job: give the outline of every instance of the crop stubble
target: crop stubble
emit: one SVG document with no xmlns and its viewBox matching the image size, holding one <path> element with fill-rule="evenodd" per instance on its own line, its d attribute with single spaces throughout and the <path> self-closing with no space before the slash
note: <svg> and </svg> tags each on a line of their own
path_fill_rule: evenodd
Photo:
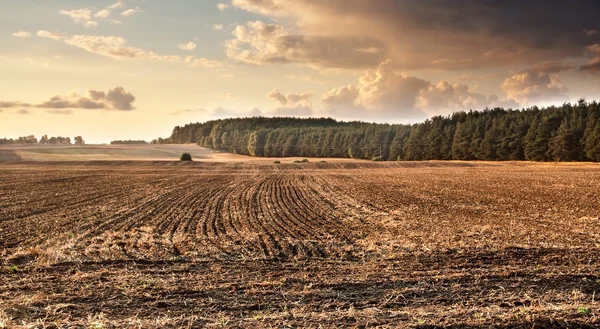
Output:
<svg viewBox="0 0 600 329">
<path fill-rule="evenodd" d="M 208 164 L 172 165 L 142 162 L 116 166 L 107 164 L 0 164 L 0 245 L 5 273 L 0 279 L 0 319 L 8 323 L 78 323 L 85 326 L 98 322 L 105 326 L 200 326 L 217 325 L 244 327 L 261 325 L 313 327 L 365 326 L 462 327 L 483 328 L 492 324 L 507 327 L 599 325 L 594 292 L 600 291 L 600 220 L 600 167 L 590 166 L 449 163 L 256 165 Z"/>
</svg>

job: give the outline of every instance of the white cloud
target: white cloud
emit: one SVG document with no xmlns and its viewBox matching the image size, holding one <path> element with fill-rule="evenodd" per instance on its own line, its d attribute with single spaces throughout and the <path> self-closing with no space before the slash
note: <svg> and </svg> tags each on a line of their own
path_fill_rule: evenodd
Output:
<svg viewBox="0 0 600 329">
<path fill-rule="evenodd" d="M 185 63 L 191 67 L 196 67 L 217 68 L 222 66 L 221 62 L 204 58 L 196 58 L 191 56 L 185 57 L 174 55 L 159 55 L 154 52 L 135 47 L 127 46 L 127 40 L 121 37 L 109 36 L 73 35 L 57 32 L 51 32 L 42 30 L 37 32 L 38 36 L 58 41 L 68 45 L 82 49 L 92 53 L 108 57 L 115 59 L 144 60 L 158 61 L 174 63 Z"/>
<path fill-rule="evenodd" d="M 569 101 L 568 88 L 564 86 L 557 74 L 572 68 L 557 62 L 548 62 L 536 65 L 515 74 L 504 81 L 502 89 L 508 99 L 513 99 L 524 106 L 539 105 L 545 103 L 552 103 Z"/>
<path fill-rule="evenodd" d="M 104 19 L 110 16 L 110 10 L 106 9 L 102 9 L 104 10 L 97 11 L 94 15 L 94 17 Z"/>
<path fill-rule="evenodd" d="M 129 9 L 122 12 L 121 15 L 124 16 L 129 17 L 143 11 L 138 7 L 134 8 L 136 9 Z"/>
<path fill-rule="evenodd" d="M 31 32 L 23 31 L 20 31 L 13 33 L 12 36 L 22 38 L 28 38 L 32 36 Z"/>
<path fill-rule="evenodd" d="M 275 89 L 265 96 L 275 101 L 280 105 L 274 111 L 275 115 L 296 116 L 310 116 L 313 112 L 313 105 L 311 100 L 314 94 L 310 92 L 282 94 L 278 89 Z"/>
<path fill-rule="evenodd" d="M 219 3 L 217 6 L 220 11 L 223 11 L 230 7 L 228 4 L 223 3 Z"/>
<path fill-rule="evenodd" d="M 59 13 L 60 15 L 71 17 L 76 24 L 84 24 L 88 22 L 92 19 L 92 12 L 90 9 L 84 8 L 85 9 L 64 10 L 60 10 Z"/>
<path fill-rule="evenodd" d="M 192 51 L 197 47 L 196 43 L 195 43 L 191 41 L 190 42 L 179 44 L 178 47 L 180 49 L 188 51 Z"/>
<path fill-rule="evenodd" d="M 220 31 L 224 29 L 224 25 L 222 24 L 217 24 L 213 25 L 212 29 L 216 31 Z"/>
<path fill-rule="evenodd" d="M 436 86 L 425 80 L 402 73 L 398 73 L 393 70 L 391 61 L 387 60 L 382 63 L 375 69 L 368 70 L 360 77 L 357 85 L 350 85 L 330 90 L 321 97 L 327 111 L 338 116 L 348 118 L 371 118 L 375 117 L 381 119 L 422 119 L 428 116 L 449 114 L 456 111 L 474 109 L 481 109 L 487 106 L 495 106 L 507 104 L 516 105 L 508 102 L 501 103 L 495 95 L 487 96 L 473 92 L 467 85 L 461 84 L 452 85 L 445 81 L 440 81 Z"/>
<path fill-rule="evenodd" d="M 112 10 L 121 8 L 125 5 L 120 1 L 117 2 L 107 7 L 108 10 Z"/>
</svg>

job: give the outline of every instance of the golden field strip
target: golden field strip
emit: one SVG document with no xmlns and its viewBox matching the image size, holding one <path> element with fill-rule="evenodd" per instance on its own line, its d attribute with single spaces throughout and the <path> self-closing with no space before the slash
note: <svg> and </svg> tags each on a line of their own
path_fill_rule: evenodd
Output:
<svg viewBox="0 0 600 329">
<path fill-rule="evenodd" d="M 0 279 L 0 328 L 56 327 L 133 328 L 225 327 L 322 328 L 354 327 L 359 328 L 592 328 L 600 326 L 600 165 L 589 164 L 476 163 L 472 162 L 404 162 L 400 163 L 344 162 L 295 164 L 249 163 L 190 163 L 146 161 L 101 161 L 93 162 L 0 162 L 0 253 L 2 272 Z"/>
</svg>

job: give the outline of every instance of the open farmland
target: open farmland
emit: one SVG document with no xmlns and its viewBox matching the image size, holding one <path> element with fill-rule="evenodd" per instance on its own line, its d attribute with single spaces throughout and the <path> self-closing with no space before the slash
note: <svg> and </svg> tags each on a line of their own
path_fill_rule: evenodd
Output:
<svg viewBox="0 0 600 329">
<path fill-rule="evenodd" d="M 480 328 L 592 328 L 600 326 L 600 186 L 600 166 L 515 163 L 427 162 L 380 163 L 352 162 L 291 164 L 251 163 L 186 163 L 138 162 L 0 163 L 0 246 L 3 272 L 0 278 L 0 323 L 10 327 L 77 325 L 96 328 L 153 327 L 257 327 L 330 328 L 347 327 Z"/>
</svg>

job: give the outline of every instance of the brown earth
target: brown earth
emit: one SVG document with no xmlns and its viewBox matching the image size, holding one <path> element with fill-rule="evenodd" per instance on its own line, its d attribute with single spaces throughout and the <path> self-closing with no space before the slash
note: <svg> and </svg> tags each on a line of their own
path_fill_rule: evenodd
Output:
<svg viewBox="0 0 600 329">
<path fill-rule="evenodd" d="M 91 162 L 17 162 L 0 164 L 0 256 L 3 273 L 0 277 L 0 327 L 162 328 L 166 327 L 387 328 L 600 328 L 600 309 L 596 296 L 600 289 L 600 166 L 589 164 L 568 165 L 556 164 L 443 162 L 388 163 L 354 162 L 290 164 L 253 163 Z"/>
</svg>

